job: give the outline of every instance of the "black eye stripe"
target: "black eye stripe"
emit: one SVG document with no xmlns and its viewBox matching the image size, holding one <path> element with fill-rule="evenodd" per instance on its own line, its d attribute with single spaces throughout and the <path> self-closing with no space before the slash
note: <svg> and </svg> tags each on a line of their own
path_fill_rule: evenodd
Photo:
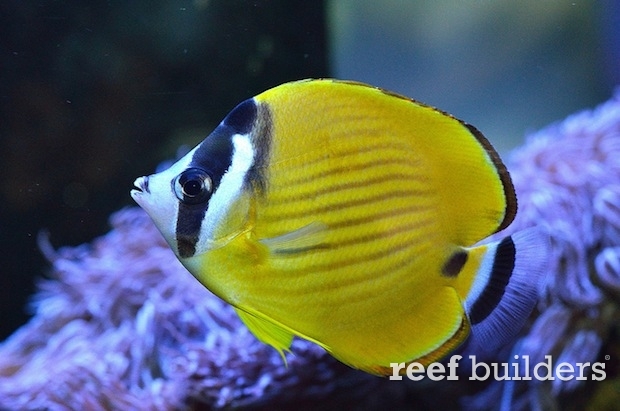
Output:
<svg viewBox="0 0 620 411">
<path fill-rule="evenodd" d="M 188 167 L 193 167 L 203 169 L 211 176 L 213 185 L 213 191 L 215 191 L 219 185 L 223 176 L 230 166 L 232 161 L 233 150 L 232 137 L 234 133 L 229 127 L 220 125 L 203 141 L 194 154 Z"/>
<path fill-rule="evenodd" d="M 250 99 L 239 104 L 209 136 L 205 139 L 195 151 L 187 169 L 202 170 L 210 177 L 211 193 L 215 193 L 219 187 L 222 179 L 231 166 L 234 149 L 232 137 L 237 134 L 249 134 L 256 121 L 257 109 L 254 100 Z M 180 200 L 177 217 L 176 228 L 177 249 L 180 257 L 187 258 L 194 255 L 199 238 L 202 224 L 208 208 L 210 197 L 206 201 L 193 204 L 192 200 L 184 202 Z M 182 187 L 176 187 L 176 181 L 172 181 L 176 196 L 187 200 L 187 192 L 183 192 Z"/>
<path fill-rule="evenodd" d="M 187 205 L 179 201 L 179 207 L 176 226 L 177 249 L 180 257 L 185 258 L 195 255 L 196 245 L 199 239 L 200 227 L 206 211 L 206 207 L 196 207 Z"/>
</svg>

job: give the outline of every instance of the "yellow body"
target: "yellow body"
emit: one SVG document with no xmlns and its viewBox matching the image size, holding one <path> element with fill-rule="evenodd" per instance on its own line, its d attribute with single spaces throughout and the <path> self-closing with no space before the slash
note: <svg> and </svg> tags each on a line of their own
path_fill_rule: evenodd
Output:
<svg viewBox="0 0 620 411">
<path fill-rule="evenodd" d="M 442 267 L 456 250 L 473 245 L 497 230 L 512 218 L 501 174 L 484 138 L 475 136 L 462 122 L 432 108 L 364 85 L 326 80 L 285 84 L 258 95 L 254 100 L 270 114 L 271 145 L 264 192 L 244 194 L 231 209 L 248 210 L 240 233 L 224 246 L 183 261 L 189 269 L 206 287 L 237 308 L 243 320 L 259 338 L 280 350 L 287 349 L 294 334 L 320 344 L 342 362 L 375 374 L 391 373 L 390 363 L 416 360 L 429 364 L 456 348 L 468 335 L 469 327 L 462 304 L 470 290 L 487 247 L 469 249 L 467 262 L 457 277 L 442 275 Z"/>
</svg>

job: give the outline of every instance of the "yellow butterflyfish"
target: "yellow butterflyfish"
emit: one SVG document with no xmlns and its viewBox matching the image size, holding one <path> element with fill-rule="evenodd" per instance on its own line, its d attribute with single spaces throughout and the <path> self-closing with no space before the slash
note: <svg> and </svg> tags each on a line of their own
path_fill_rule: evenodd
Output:
<svg viewBox="0 0 620 411">
<path fill-rule="evenodd" d="M 241 319 L 259 340 L 284 353 L 296 335 L 320 345 L 345 364 L 378 375 L 392 374 L 390 364 L 417 361 L 425 365 L 441 359 L 468 340 L 478 347 L 497 347 L 508 342 L 520 330 L 535 303 L 548 246 L 545 236 L 533 228 L 492 243 L 480 244 L 486 237 L 509 226 L 517 211 L 516 195 L 508 171 L 487 139 L 474 127 L 443 112 L 394 93 L 360 83 L 327 79 L 285 83 L 237 105 L 208 137 L 166 171 L 137 179 L 131 196 L 149 214 L 184 266 L 208 289 L 235 308 Z"/>
</svg>

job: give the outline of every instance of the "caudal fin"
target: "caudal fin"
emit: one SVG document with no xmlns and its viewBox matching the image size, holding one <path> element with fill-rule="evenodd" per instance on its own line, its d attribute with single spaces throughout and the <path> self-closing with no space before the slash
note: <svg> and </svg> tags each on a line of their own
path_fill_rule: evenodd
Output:
<svg viewBox="0 0 620 411">
<path fill-rule="evenodd" d="M 465 306 L 471 325 L 471 332 L 467 345 L 467 351 L 473 353 L 491 353 L 511 341 L 523 326 L 537 301 L 539 288 L 545 275 L 550 246 L 548 236 L 536 229 L 526 229 L 505 238 L 497 243 L 489 244 L 485 258 L 473 288 L 466 300 Z"/>
</svg>

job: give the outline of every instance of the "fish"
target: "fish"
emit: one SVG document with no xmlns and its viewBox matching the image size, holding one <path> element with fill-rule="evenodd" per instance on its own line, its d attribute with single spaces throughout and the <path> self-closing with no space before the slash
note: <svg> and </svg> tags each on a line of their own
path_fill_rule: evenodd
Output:
<svg viewBox="0 0 620 411">
<path fill-rule="evenodd" d="M 136 179 L 130 195 L 149 215 L 179 260 L 202 285 L 233 307 L 242 321 L 260 341 L 274 347 L 284 359 L 295 336 L 315 343 L 343 363 L 367 373 L 386 376 L 392 374 L 391 364 L 417 362 L 424 365 L 439 361 L 466 344 L 492 350 L 510 342 L 527 319 L 537 300 L 537 290 L 544 276 L 549 243 L 543 231 L 533 227 L 489 242 L 488 237 L 507 228 L 517 213 L 517 198 L 508 170 L 488 140 L 475 127 L 447 113 L 390 91 L 353 81 L 330 79 L 308 79 L 281 84 L 237 105 L 205 139 L 166 170 Z"/>
</svg>

